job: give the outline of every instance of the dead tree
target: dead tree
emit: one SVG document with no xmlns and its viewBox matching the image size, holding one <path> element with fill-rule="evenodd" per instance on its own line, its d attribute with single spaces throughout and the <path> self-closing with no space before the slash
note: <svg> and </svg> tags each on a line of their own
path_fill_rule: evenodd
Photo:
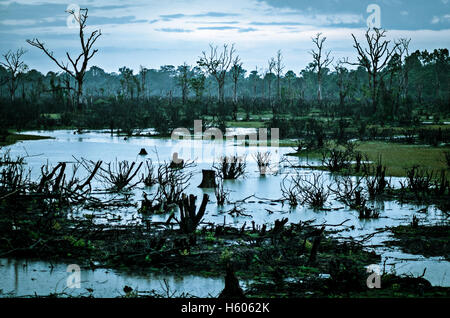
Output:
<svg viewBox="0 0 450 318">
<path fill-rule="evenodd" d="M 189 78 L 190 66 L 185 63 L 184 64 L 178 67 L 178 85 L 180 86 L 182 95 L 182 101 L 183 105 L 185 105 L 187 101 L 188 93 L 189 95 Z"/>
<path fill-rule="evenodd" d="M 207 194 L 204 194 L 202 202 L 198 212 L 196 212 L 196 207 L 195 202 L 197 197 L 193 195 L 187 196 L 183 193 L 182 198 L 178 204 L 180 211 L 180 220 L 177 220 L 181 231 L 185 234 L 193 234 L 196 230 L 202 219 L 205 213 L 209 197 Z"/>
<path fill-rule="evenodd" d="M 277 53 L 275 68 L 275 72 L 277 77 L 277 100 L 280 101 L 281 99 L 281 78 L 283 71 L 285 67 L 282 60 L 283 60 L 283 58 L 281 50 L 280 49 Z"/>
<path fill-rule="evenodd" d="M 255 156 L 254 154 L 253 156 L 257 163 L 259 171 L 261 175 L 266 175 L 267 171 L 270 169 L 271 153 L 268 151 L 263 153 L 261 152 L 257 152 Z"/>
<path fill-rule="evenodd" d="M 400 61 L 404 61 L 404 66 L 403 64 L 401 75 L 400 86 L 404 100 L 408 97 L 409 75 L 410 70 L 411 66 L 409 62 L 409 47 L 411 40 L 411 39 L 402 38 L 395 44 L 398 44 L 397 51 L 398 56 L 399 54 L 400 60 Z"/>
<path fill-rule="evenodd" d="M 54 56 L 53 52 L 46 48 L 44 43 L 37 39 L 27 40 L 29 44 L 43 51 L 51 60 L 55 62 L 57 66 L 77 81 L 77 103 L 78 109 L 80 109 L 83 90 L 83 83 L 85 74 L 87 69 L 88 63 L 99 50 L 92 48 L 98 38 L 101 36 L 101 30 L 94 30 L 86 39 L 85 36 L 85 31 L 88 14 L 88 8 L 81 8 L 78 13 L 74 10 L 66 11 L 73 16 L 79 27 L 79 34 L 82 52 L 75 58 L 71 57 L 67 51 L 66 55 L 69 61 L 65 63 L 57 60 Z"/>
<path fill-rule="evenodd" d="M 145 170 L 146 170 L 145 174 L 142 175 L 142 179 L 144 183 L 145 186 L 150 187 L 156 184 L 157 182 L 156 178 L 154 175 L 154 166 L 152 160 L 150 159 L 151 160 L 147 160 L 146 163 Z"/>
<path fill-rule="evenodd" d="M 237 93 L 238 87 L 238 82 L 240 77 L 243 73 L 244 71 L 242 67 L 242 63 L 240 60 L 239 56 L 238 56 L 233 60 L 233 64 L 231 68 L 231 73 L 233 80 L 233 85 L 234 83 L 233 90 L 233 102 L 234 106 L 233 113 L 233 120 L 237 120 L 238 106 L 237 107 L 238 101 Z"/>
<path fill-rule="evenodd" d="M 382 30 L 374 28 L 372 32 L 370 28 L 365 32 L 365 37 L 367 42 L 368 48 L 363 48 L 354 35 L 352 34 L 353 39 L 355 44 L 354 47 L 357 51 L 358 55 L 358 62 L 355 63 L 345 62 L 351 65 L 361 66 L 365 68 L 369 77 L 369 88 L 372 96 L 372 110 L 374 114 L 377 110 L 377 105 L 378 97 L 377 93 L 379 82 L 383 76 L 381 72 L 387 64 L 399 45 L 397 42 L 392 49 L 389 49 L 390 41 L 384 40 L 386 36 L 386 30 Z"/>
<path fill-rule="evenodd" d="M 317 50 L 311 50 L 310 52 L 314 60 L 313 64 L 316 71 L 317 69 L 318 91 L 318 95 L 317 95 L 319 103 L 322 101 L 322 81 L 323 69 L 328 67 L 333 61 L 333 58 L 330 58 L 331 51 L 323 52 L 323 47 L 325 40 L 326 42 L 326 37 L 321 37 L 323 33 L 319 33 L 311 39 L 317 48 Z"/>
<path fill-rule="evenodd" d="M 312 174 L 312 180 L 308 180 L 308 178 L 304 176 L 297 174 L 297 176 L 293 177 L 292 181 L 298 189 L 299 196 L 301 204 L 307 204 L 314 209 L 318 209 L 323 208 L 330 194 L 328 189 L 324 185 L 322 174 Z"/>
<path fill-rule="evenodd" d="M 149 71 L 150 70 L 146 68 L 141 65 L 140 68 L 140 73 L 139 71 L 141 82 L 141 86 L 142 96 L 144 99 L 148 97 L 147 90 L 147 75 Z"/>
<path fill-rule="evenodd" d="M 344 106 L 345 99 L 347 96 L 350 90 L 351 84 L 351 82 L 349 78 L 349 71 L 343 66 L 344 62 L 340 59 L 334 66 L 337 77 L 337 82 L 339 89 L 339 93 L 340 107 Z"/>
<path fill-rule="evenodd" d="M 237 156 L 228 156 L 230 157 L 222 156 L 218 165 L 214 165 L 213 168 L 217 170 L 218 176 L 224 180 L 232 180 L 236 179 L 245 174 L 246 162 L 246 158 Z"/>
<path fill-rule="evenodd" d="M 219 178 L 218 177 L 217 186 L 214 190 L 215 190 L 215 194 L 218 206 L 222 206 L 228 201 L 228 197 L 230 193 L 229 191 L 224 188 L 223 179 Z"/>
<path fill-rule="evenodd" d="M 282 194 L 283 196 L 283 200 L 287 200 L 288 201 L 290 206 L 294 207 L 298 206 L 299 202 L 299 190 L 297 186 L 291 181 L 288 186 L 287 184 L 286 186 L 286 181 L 288 177 L 287 175 L 283 180 L 280 185 Z"/>
<path fill-rule="evenodd" d="M 368 193 L 370 198 L 375 198 L 375 197 L 384 193 L 385 189 L 390 187 L 389 183 L 386 179 L 386 167 L 381 163 L 382 159 L 380 155 L 376 167 L 370 167 L 365 169 L 363 178 L 364 178 Z"/>
<path fill-rule="evenodd" d="M 208 56 L 204 50 L 202 58 L 201 56 L 197 63 L 200 67 L 204 69 L 205 71 L 216 79 L 218 86 L 218 98 L 219 102 L 224 103 L 224 97 L 225 89 L 224 91 L 225 81 L 226 75 L 230 68 L 233 61 L 233 56 L 235 52 L 234 43 L 229 50 L 227 43 L 223 45 L 223 50 L 219 55 L 217 46 L 210 45 L 210 52 Z"/>
<path fill-rule="evenodd" d="M 139 171 L 143 164 L 143 162 L 136 166 L 136 162 L 132 162 L 131 164 L 127 161 L 121 161 L 119 162 L 116 160 L 113 166 L 111 163 L 106 164 L 106 168 L 100 167 L 98 175 L 100 180 L 108 185 L 108 190 L 115 192 L 119 192 L 131 189 L 141 182 L 143 178 L 139 178 L 136 180 L 134 180 Z"/>
<path fill-rule="evenodd" d="M 275 109 L 272 105 L 271 94 L 271 87 L 272 81 L 274 74 L 273 72 L 276 66 L 276 62 L 274 58 L 271 58 L 268 62 L 268 69 L 266 74 L 265 77 L 266 80 L 268 85 L 268 97 L 269 103 L 272 107 L 272 111 L 275 116 Z"/>
<path fill-rule="evenodd" d="M 363 194 L 362 179 L 358 177 L 354 182 L 351 176 L 346 176 L 342 178 L 337 178 L 335 182 L 335 187 L 329 186 L 328 187 L 331 193 L 333 193 L 338 201 L 342 202 L 348 206 L 354 209 L 363 206 L 366 201 Z"/>
<path fill-rule="evenodd" d="M 15 93 L 19 84 L 18 81 L 20 77 L 28 68 L 28 66 L 22 60 L 23 55 L 27 52 L 21 48 L 14 52 L 10 51 L 3 55 L 5 62 L 0 62 L 1 65 L 5 67 L 8 73 L 9 77 L 8 83 L 8 87 L 10 94 L 11 102 L 13 102 L 15 98 Z"/>
<path fill-rule="evenodd" d="M 187 168 L 193 165 L 193 163 L 188 163 L 181 169 L 172 169 L 168 163 L 164 163 L 158 167 L 157 174 L 156 178 L 158 186 L 157 194 L 157 198 L 163 205 L 167 207 L 173 204 L 177 204 L 180 200 L 183 193 L 189 185 L 189 182 L 192 177 L 192 173 L 183 171 Z"/>
</svg>

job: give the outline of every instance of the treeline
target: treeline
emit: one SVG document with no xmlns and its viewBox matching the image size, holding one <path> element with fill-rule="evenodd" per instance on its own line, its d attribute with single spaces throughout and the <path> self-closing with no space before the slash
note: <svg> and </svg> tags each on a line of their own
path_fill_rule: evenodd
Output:
<svg viewBox="0 0 450 318">
<path fill-rule="evenodd" d="M 117 73 L 109 73 L 96 66 L 92 66 L 85 74 L 83 91 L 86 98 L 95 97 L 123 97 L 129 99 L 139 99 L 157 96 L 165 98 L 184 97 L 192 98 L 201 97 L 218 97 L 218 89 L 216 80 L 202 71 L 200 67 L 185 64 L 177 67 L 170 65 L 161 66 L 158 70 L 141 67 L 138 72 L 122 66 Z M 399 56 L 394 56 L 387 67 L 383 71 L 383 89 L 391 92 L 396 96 L 402 90 L 404 70 L 408 68 L 407 96 L 419 102 L 449 98 L 449 54 L 447 49 L 438 49 L 433 52 L 417 51 L 408 56 L 404 61 L 398 61 Z M 280 87 L 274 84 L 277 80 L 276 74 L 264 68 L 249 71 L 244 69 L 240 71 L 237 88 L 238 98 L 250 98 L 275 99 L 279 96 L 284 99 L 311 101 L 317 99 L 317 73 L 313 62 L 304 69 L 297 73 L 291 70 L 284 72 L 280 78 Z M 324 99 L 339 101 L 345 92 L 345 99 L 351 101 L 360 100 L 366 97 L 369 78 L 366 70 L 361 66 L 351 70 L 340 64 L 322 70 L 322 95 Z M 72 93 L 66 89 L 75 85 L 74 81 L 65 72 L 43 74 L 33 69 L 20 74 L 17 80 L 17 88 L 14 92 L 15 97 L 34 102 L 42 97 L 65 98 Z M 0 97 L 5 98 L 11 97 L 8 80 L 11 75 L 5 67 L 0 66 Z M 231 99 L 234 97 L 233 69 L 226 73 L 225 86 L 225 96 Z"/>
<path fill-rule="evenodd" d="M 361 42 L 352 34 L 357 57 L 353 62 L 348 59 L 334 60 L 331 51 L 326 51 L 326 38 L 320 33 L 312 38 L 311 63 L 298 73 L 286 69 L 281 49 L 261 69 L 245 70 L 234 45 L 212 46 L 199 57 L 196 65 L 163 66 L 158 70 L 142 67 L 137 71 L 122 66 L 117 73 L 108 73 L 96 66 L 88 68 L 89 60 L 99 51 L 93 47 L 97 38 L 101 36 L 100 30 L 86 33 L 88 9 L 81 9 L 79 13 L 69 12 L 80 25 L 81 53 L 77 56 L 66 53 L 67 61 L 57 59 L 40 39 L 26 40 L 29 45 L 40 50 L 58 66 L 60 73 L 50 72 L 45 75 L 35 70 L 29 70 L 26 61 L 26 49 L 6 52 L 0 62 L 0 127 L 21 129 L 62 127 L 103 128 L 130 134 L 136 130 L 153 127 L 161 134 L 169 134 L 172 128 L 193 126 L 193 119 L 202 119 L 209 124 L 224 128 L 227 121 L 255 119 L 266 122 L 267 126 L 281 129 L 283 137 L 300 137 L 298 120 L 316 117 L 319 129 L 324 121 L 339 118 L 351 118 L 353 128 L 365 121 L 372 123 L 406 125 L 418 123 L 421 117 L 437 122 L 450 114 L 449 49 L 437 49 L 432 52 L 424 51 L 409 52 L 410 39 L 386 40 L 386 31 L 374 28 L 366 31 L 365 40 Z"/>
</svg>

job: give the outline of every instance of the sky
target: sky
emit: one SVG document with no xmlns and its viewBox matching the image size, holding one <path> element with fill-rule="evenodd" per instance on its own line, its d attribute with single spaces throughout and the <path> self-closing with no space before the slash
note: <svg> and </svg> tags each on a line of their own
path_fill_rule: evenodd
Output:
<svg viewBox="0 0 450 318">
<path fill-rule="evenodd" d="M 102 33 L 95 46 L 100 50 L 90 63 L 111 72 L 118 72 L 119 67 L 126 66 L 138 71 L 140 66 L 159 69 L 160 65 L 180 65 L 185 62 L 193 66 L 203 51 L 208 50 L 210 44 L 221 46 L 225 43 L 234 44 L 246 70 L 254 70 L 257 66 L 260 71 L 267 69 L 268 60 L 281 50 L 284 58 L 285 71 L 292 70 L 297 74 L 311 62 L 312 58 L 309 52 L 313 47 L 311 37 L 320 32 L 326 37 L 325 49 L 332 51 L 331 55 L 337 60 L 348 56 L 351 61 L 356 59 L 351 33 L 361 40 L 367 28 L 367 20 L 375 11 L 367 11 L 369 5 L 376 4 L 380 7 L 381 28 L 387 29 L 388 39 L 411 38 L 410 51 L 450 47 L 450 0 L 250 0 L 172 0 L 168 1 L 154 0 L 67 0 L 0 0 L 0 53 L 4 54 L 10 49 L 26 48 L 27 52 L 24 58 L 30 69 L 36 69 L 42 72 L 57 71 L 57 67 L 38 49 L 30 46 L 25 40 L 37 38 L 46 44 L 58 59 L 64 61 L 66 51 L 74 55 L 81 51 L 77 32 L 65 11 L 69 8 L 89 8 L 88 31 L 100 29 Z"/>
</svg>

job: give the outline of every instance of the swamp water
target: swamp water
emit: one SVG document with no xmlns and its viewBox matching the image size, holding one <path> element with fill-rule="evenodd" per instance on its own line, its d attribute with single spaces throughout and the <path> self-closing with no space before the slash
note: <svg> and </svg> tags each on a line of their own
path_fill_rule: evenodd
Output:
<svg viewBox="0 0 450 318">
<path fill-rule="evenodd" d="M 356 211 L 350 210 L 341 203 L 334 201 L 332 197 L 328 200 L 327 207 L 331 211 L 315 211 L 303 205 L 293 209 L 276 201 L 282 197 L 280 184 L 287 175 L 297 173 L 308 175 L 319 172 L 308 169 L 291 169 L 291 165 L 318 165 L 318 161 L 283 156 L 294 151 L 290 148 L 243 146 L 241 141 L 211 141 L 195 140 L 175 141 L 168 139 L 142 137 L 124 138 L 97 131 L 76 135 L 71 131 L 37 131 L 28 133 L 49 136 L 55 139 L 21 142 L 9 147 L 12 156 L 26 156 L 25 162 L 32 170 L 31 175 L 33 179 L 40 175 L 40 167 L 47 163 L 55 165 L 59 162 L 75 163 L 82 158 L 94 161 L 101 160 L 105 163 L 124 160 L 140 162 L 150 159 L 156 164 L 170 161 L 174 152 L 179 153 L 179 157 L 186 160 L 196 160 L 196 166 L 192 169 L 194 173 L 186 192 L 201 197 L 204 192 L 211 196 L 203 222 L 241 226 L 245 224 L 250 227 L 252 220 L 258 225 L 271 224 L 277 219 L 288 218 L 290 222 L 311 221 L 315 224 L 327 224 L 329 229 L 347 229 L 335 235 L 339 237 L 359 239 L 386 227 L 409 224 L 413 215 L 419 216 L 421 224 L 435 224 L 444 219 L 440 210 L 430 206 L 426 213 L 416 213 L 425 207 L 388 201 L 372 203 L 380 212 L 380 219 L 360 220 Z M 175 295 L 187 294 L 204 297 L 217 295 L 223 288 L 223 279 L 191 276 L 176 277 L 142 273 L 133 274 L 101 269 L 93 271 L 82 271 L 82 289 L 67 291 L 73 295 L 86 294 L 86 288 L 91 288 L 95 297 L 113 297 L 123 295 L 122 289 L 126 285 L 142 291 L 157 290 L 164 294 L 166 289 L 164 280 Z M 20 296 L 27 295 L 46 295 L 64 290 L 65 280 L 69 274 L 66 270 L 68 264 L 53 264 L 53 271 L 49 263 L 0 258 L 0 290 L 6 295 Z M 394 270 L 398 274 L 410 274 L 419 277 L 427 267 L 425 278 L 436 286 L 450 286 L 450 263 L 442 258 L 429 258 L 404 253 L 395 248 L 383 246 L 382 242 L 390 239 L 389 232 L 381 232 L 365 242 L 367 246 L 383 256 L 381 267 L 386 262 L 386 271 Z M 201 169 L 210 169 L 220 156 L 233 154 L 246 155 L 247 165 L 245 178 L 224 182 L 224 187 L 230 191 L 229 201 L 234 203 L 217 208 L 213 189 L 198 189 L 202 178 Z M 74 211 L 80 218 L 85 214 L 95 214 L 101 222 L 141 222 L 144 217 L 137 213 L 137 208 L 123 208 L 110 211 Z M 257 165 L 253 156 L 258 152 L 271 151 L 272 160 L 277 162 L 284 158 L 290 161 L 273 166 L 273 173 L 261 178 Z M 144 191 L 149 194 L 156 191 L 156 187 L 149 188 L 139 187 L 133 190 L 132 201 L 139 202 Z M 169 215 L 152 215 L 145 218 L 155 222 L 165 222 Z M 327 184 L 333 184 L 333 175 L 323 174 Z M 235 217 L 227 213 L 236 208 L 243 213 Z M 142 147 L 148 151 L 147 157 L 137 155 Z M 392 177 L 391 183 L 396 186 L 401 179 Z M 240 129 L 238 133 L 252 133 L 251 129 Z M 103 185 L 98 182 L 93 184 L 94 188 L 103 189 Z M 343 223 L 344 227 L 332 227 Z"/>
</svg>

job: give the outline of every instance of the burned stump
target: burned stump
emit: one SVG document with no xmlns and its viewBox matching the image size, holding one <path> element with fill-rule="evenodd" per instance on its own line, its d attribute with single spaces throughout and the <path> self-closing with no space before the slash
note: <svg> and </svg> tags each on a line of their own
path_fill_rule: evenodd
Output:
<svg viewBox="0 0 450 318">
<path fill-rule="evenodd" d="M 142 148 L 139 153 L 139 155 L 143 156 L 148 155 L 148 154 L 145 148 Z"/>
<path fill-rule="evenodd" d="M 311 249 L 310 256 L 308 262 L 308 264 L 315 264 L 318 250 L 321 242 L 323 233 L 324 233 L 325 227 L 322 227 L 315 238 Z"/>
<path fill-rule="evenodd" d="M 193 195 L 187 196 L 183 193 L 182 198 L 178 204 L 180 211 L 180 220 L 178 221 L 181 231 L 185 234 L 193 234 L 196 230 L 202 219 L 205 213 L 209 197 L 207 194 L 204 194 L 202 202 L 198 212 L 196 212 L 196 207 L 195 202 L 197 197 Z"/>
<path fill-rule="evenodd" d="M 239 284 L 239 281 L 235 275 L 235 274 L 231 265 L 227 265 L 225 281 L 225 287 L 221 293 L 220 294 L 218 298 L 224 298 L 231 299 L 229 298 L 240 299 L 245 298 L 245 296 L 243 291 Z"/>
<path fill-rule="evenodd" d="M 216 188 L 217 186 L 215 178 L 216 175 L 214 170 L 202 170 L 202 172 L 203 178 L 201 184 L 197 187 L 202 188 Z"/>
</svg>

